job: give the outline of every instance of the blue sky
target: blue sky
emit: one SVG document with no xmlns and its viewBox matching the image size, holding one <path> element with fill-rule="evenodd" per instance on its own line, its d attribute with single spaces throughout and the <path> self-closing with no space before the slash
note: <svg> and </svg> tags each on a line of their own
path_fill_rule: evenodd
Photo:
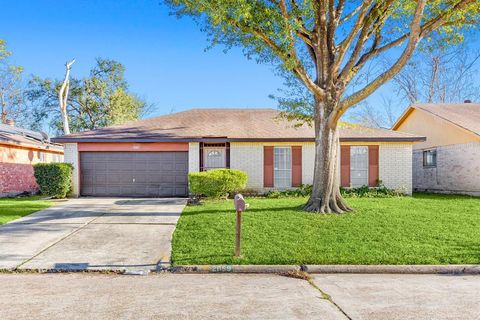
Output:
<svg viewBox="0 0 480 320">
<path fill-rule="evenodd" d="M 208 44 L 206 36 L 190 18 L 177 19 L 169 14 L 169 9 L 158 0 L 131 1 L 123 0 L 58 1 L 48 0 L 38 1 L 11 1 L 3 3 L 0 24 L 0 38 L 6 40 L 9 48 L 13 53 L 12 61 L 24 67 L 27 75 L 34 74 L 42 77 L 59 78 L 63 76 L 65 62 L 75 56 L 77 60 L 71 72 L 74 77 L 85 77 L 93 65 L 95 57 L 111 58 L 119 61 L 126 66 L 126 77 L 132 91 L 156 106 L 151 116 L 198 107 L 276 107 L 276 102 L 267 96 L 276 93 L 283 83 L 282 79 L 275 76 L 271 66 L 261 65 L 244 57 L 240 49 L 230 50 L 226 55 L 221 47 L 205 51 Z M 378 104 L 379 99 L 374 96 L 369 101 Z"/>
<path fill-rule="evenodd" d="M 58 1 L 12 1 L 8 4 L 3 3 L 0 24 L 0 38 L 6 40 L 9 50 L 13 51 L 12 62 L 25 67 L 25 73 L 54 78 L 62 78 L 64 71 L 64 62 L 75 56 L 77 60 L 72 70 L 72 76 L 79 77 L 85 76 L 93 65 L 95 57 L 103 57 L 118 60 L 126 66 L 126 74 L 131 90 L 155 105 L 154 115 L 198 107 L 276 107 L 276 102 L 267 97 L 281 87 L 282 79 L 274 76 L 271 67 L 245 58 L 239 49 L 224 53 L 221 47 L 204 52 L 208 44 L 205 35 L 194 22 L 186 18 L 179 19 L 169 14 L 169 10 L 159 1 L 127 1 L 123 0 L 109 1 L 63 1 L 61 6 Z"/>
</svg>

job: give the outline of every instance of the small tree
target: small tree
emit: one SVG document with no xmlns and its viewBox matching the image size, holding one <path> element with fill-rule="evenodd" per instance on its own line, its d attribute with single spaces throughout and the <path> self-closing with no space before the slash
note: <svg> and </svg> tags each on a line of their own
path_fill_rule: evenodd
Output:
<svg viewBox="0 0 480 320">
<path fill-rule="evenodd" d="M 0 39 L 0 111 L 1 119 L 0 123 L 5 123 L 9 120 L 13 120 L 16 122 L 22 117 L 25 111 L 25 106 L 23 96 L 22 78 L 23 68 L 9 63 L 8 59 L 11 54 L 6 47 L 5 41 Z"/>
<path fill-rule="evenodd" d="M 340 195 L 337 160 L 339 147 L 338 121 L 348 109 L 362 101 L 397 74 L 408 62 L 421 40 L 436 32 L 445 36 L 445 41 L 456 41 L 467 26 L 475 25 L 480 11 L 480 2 L 476 0 L 367 0 L 363 1 L 343 0 L 289 0 L 167 0 L 178 15 L 189 15 L 201 23 L 204 30 L 208 32 L 214 44 L 221 43 L 229 47 L 238 45 L 244 48 L 247 55 L 257 57 L 260 62 L 273 62 L 283 70 L 295 76 L 311 94 L 314 104 L 310 115 L 315 129 L 315 147 L 316 153 L 312 194 L 304 210 L 326 213 L 335 212 L 339 213 L 351 210 Z M 381 55 L 386 54 L 396 57 L 390 65 L 368 78 L 360 78 L 363 68 L 376 63 Z M 290 111 L 296 113 L 295 103 Z M 300 120 L 306 117 L 302 112 Z"/>
</svg>

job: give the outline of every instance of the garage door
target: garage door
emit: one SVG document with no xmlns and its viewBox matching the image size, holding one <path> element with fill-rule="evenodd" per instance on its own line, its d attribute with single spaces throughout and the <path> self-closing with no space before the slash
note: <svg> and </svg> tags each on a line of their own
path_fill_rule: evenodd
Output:
<svg viewBox="0 0 480 320">
<path fill-rule="evenodd" d="M 88 196 L 168 197 L 175 196 L 187 196 L 188 152 L 80 152 L 81 181 L 81 195 Z"/>
</svg>

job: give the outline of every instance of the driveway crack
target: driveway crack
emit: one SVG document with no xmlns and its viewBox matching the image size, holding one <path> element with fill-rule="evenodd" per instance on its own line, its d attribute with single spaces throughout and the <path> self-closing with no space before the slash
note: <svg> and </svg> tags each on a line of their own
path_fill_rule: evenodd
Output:
<svg viewBox="0 0 480 320">
<path fill-rule="evenodd" d="M 352 320 L 354 319 L 346 313 L 347 312 L 343 310 L 340 305 L 335 302 L 331 296 L 314 283 L 313 279 L 312 278 L 308 278 L 307 281 L 313 288 L 317 290 L 321 293 L 322 299 L 328 300 L 331 304 L 332 303 L 347 319 Z"/>
</svg>

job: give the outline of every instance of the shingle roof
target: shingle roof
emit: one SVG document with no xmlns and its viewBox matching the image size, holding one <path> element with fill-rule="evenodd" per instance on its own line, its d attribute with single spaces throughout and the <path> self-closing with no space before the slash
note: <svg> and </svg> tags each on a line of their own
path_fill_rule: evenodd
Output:
<svg viewBox="0 0 480 320">
<path fill-rule="evenodd" d="M 457 104 L 416 104 L 411 107 L 414 108 L 419 109 L 432 114 L 443 119 L 452 123 L 475 134 L 480 136 L 480 104 L 476 103 L 461 103 Z"/>
<path fill-rule="evenodd" d="M 279 117 L 279 111 L 272 109 L 193 109 L 186 111 L 115 126 L 54 138 L 54 142 L 105 142 L 109 141 L 122 142 L 173 141 L 200 141 L 220 139 L 231 141 L 314 141 L 314 129 L 306 124 L 296 128 L 294 123 Z M 385 129 L 376 129 L 353 125 L 341 126 L 340 135 L 341 140 L 362 141 L 420 141 L 425 138 L 414 135 Z"/>
<path fill-rule="evenodd" d="M 0 144 L 5 144 L 19 146 L 29 147 L 39 149 L 47 149 L 60 152 L 63 152 L 63 146 L 56 144 L 50 142 L 48 136 L 39 132 L 25 129 L 4 124 L 0 124 Z"/>
</svg>

